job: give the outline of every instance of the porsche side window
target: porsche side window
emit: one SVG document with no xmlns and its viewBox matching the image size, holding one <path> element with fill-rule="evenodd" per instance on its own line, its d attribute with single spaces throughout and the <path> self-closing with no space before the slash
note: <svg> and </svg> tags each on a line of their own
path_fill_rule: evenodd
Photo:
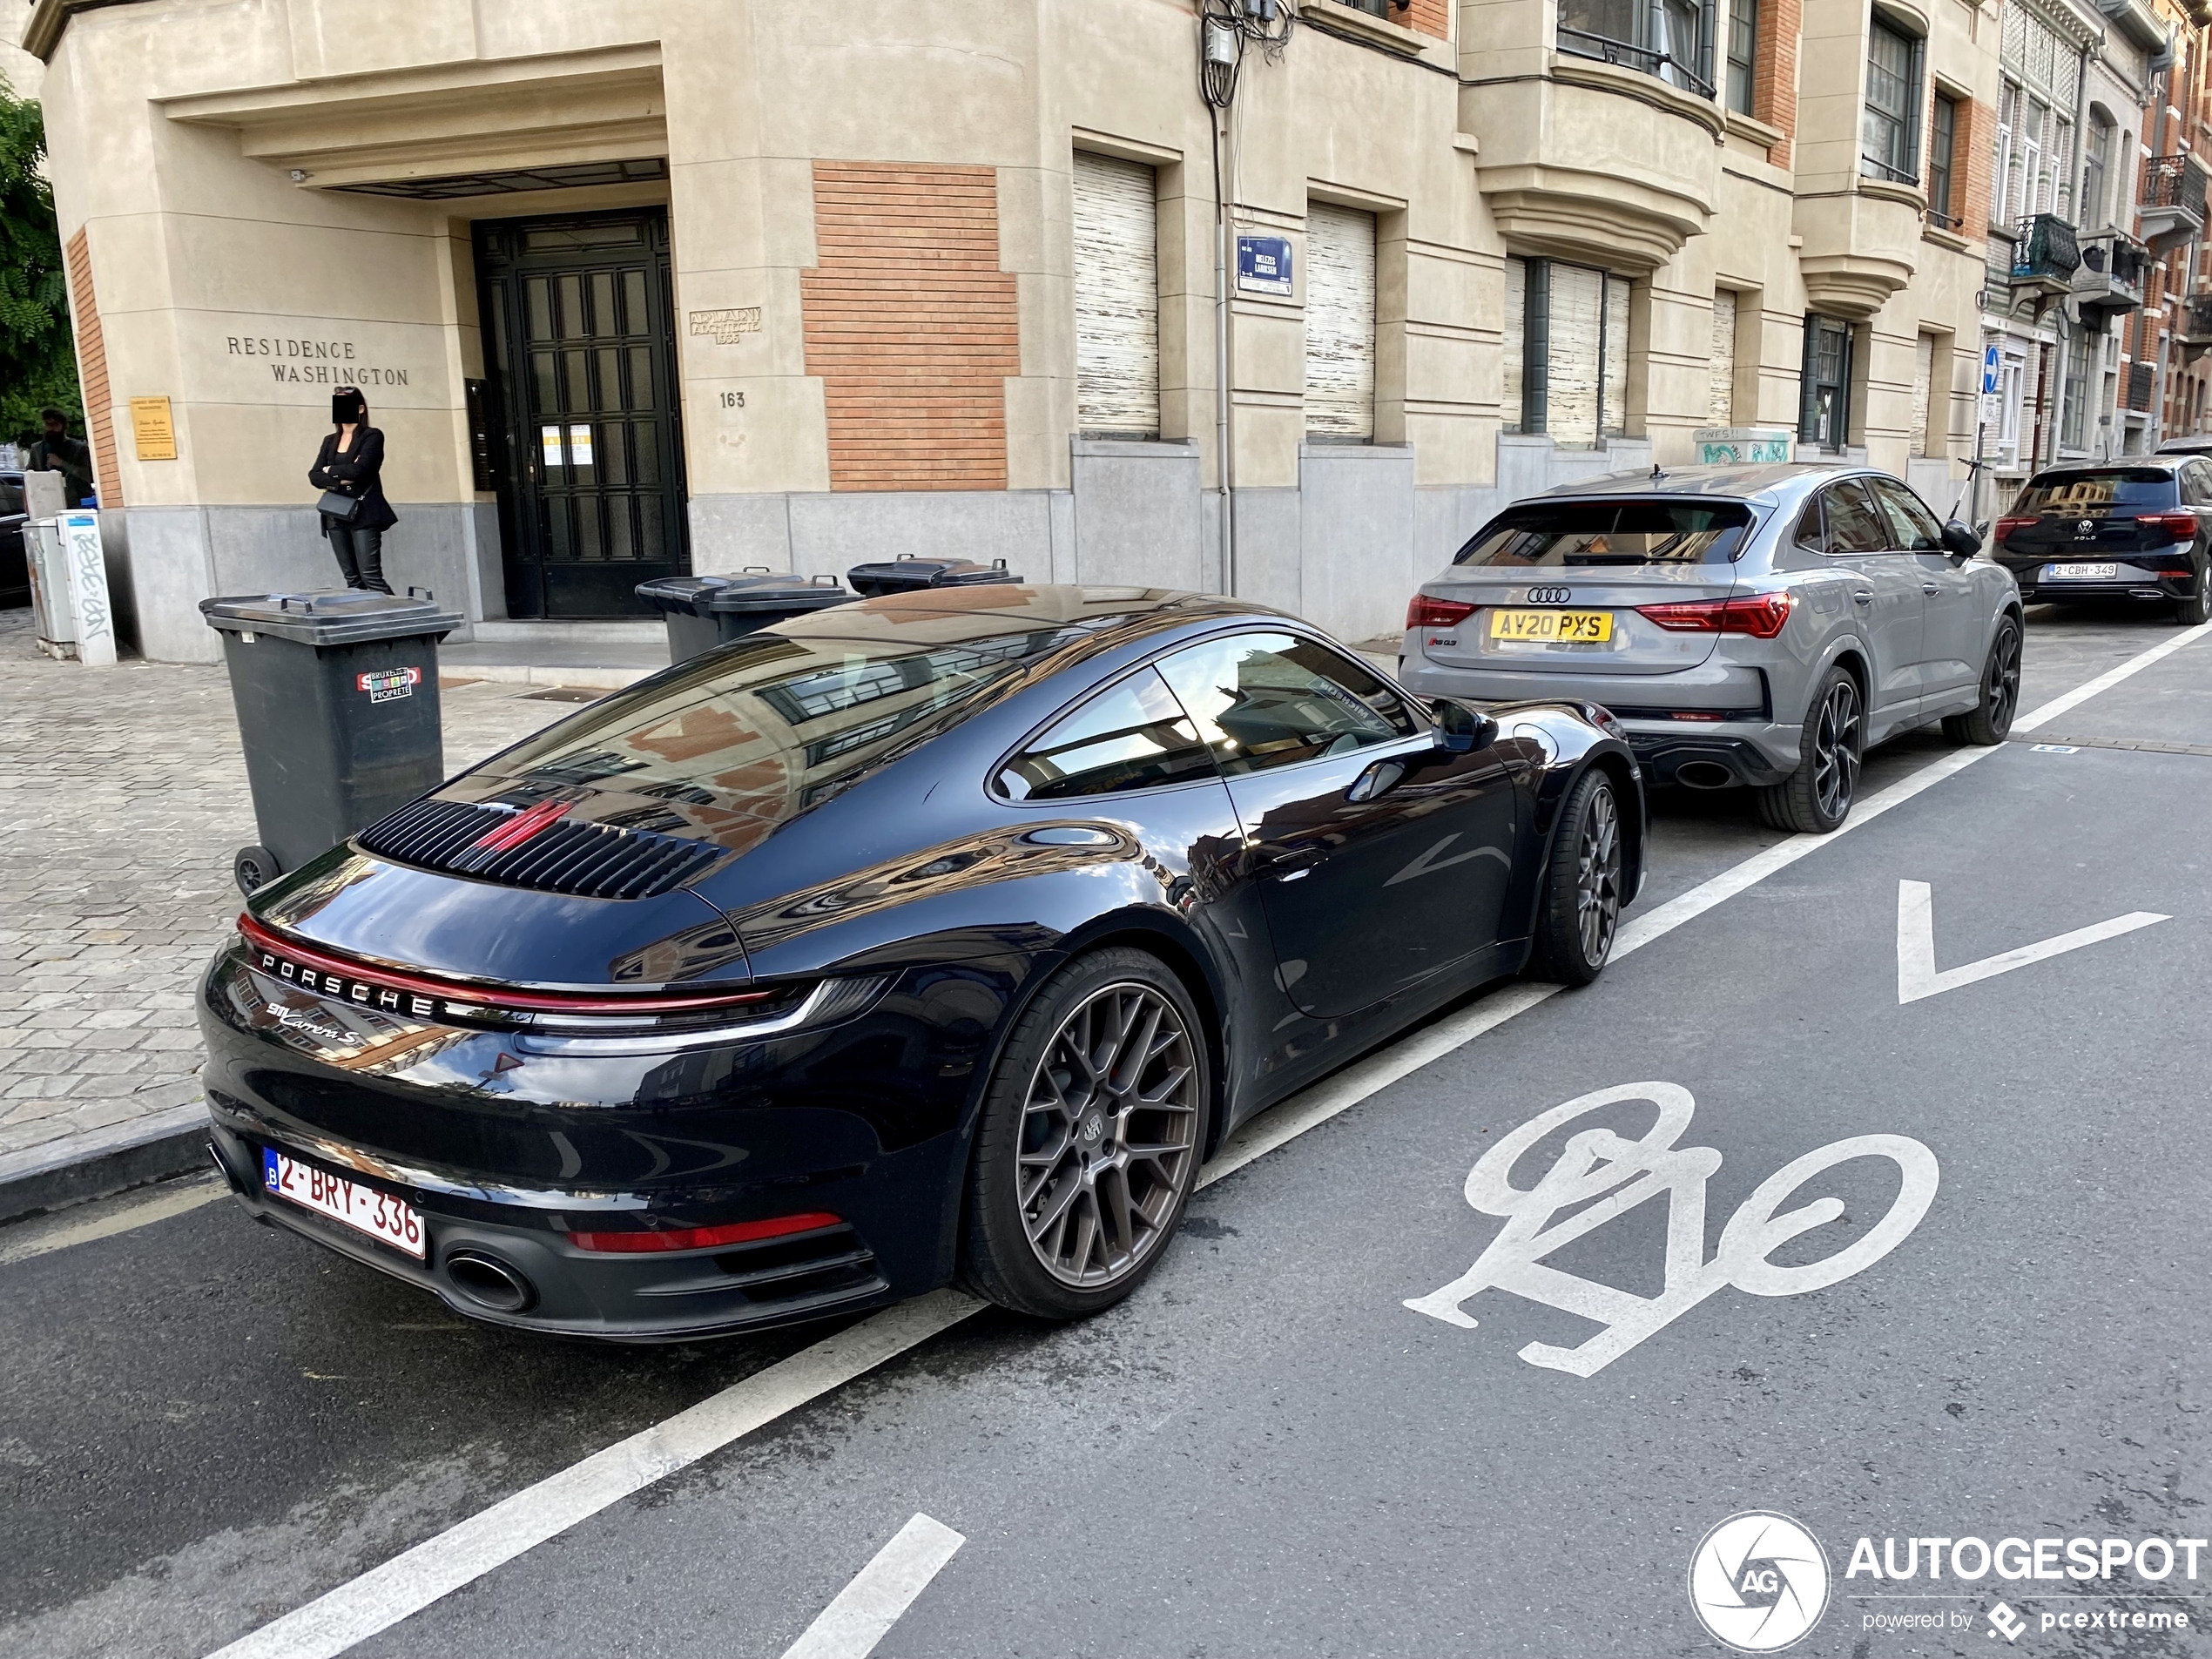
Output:
<svg viewBox="0 0 2212 1659">
<path fill-rule="evenodd" d="M 1154 670 L 1148 668 L 1086 702 L 1047 729 L 1001 768 L 995 783 L 999 792 L 1014 800 L 1048 800 L 1116 792 L 1215 776 L 1213 763 L 1191 720 Z"/>
<path fill-rule="evenodd" d="M 1344 753 L 1413 734 L 1417 727 L 1406 703 L 1381 678 L 1314 642 L 1279 633 L 1243 633 L 1192 646 L 1161 661 L 1160 671 L 1193 719 L 1224 772 L 1236 774 Z"/>
</svg>

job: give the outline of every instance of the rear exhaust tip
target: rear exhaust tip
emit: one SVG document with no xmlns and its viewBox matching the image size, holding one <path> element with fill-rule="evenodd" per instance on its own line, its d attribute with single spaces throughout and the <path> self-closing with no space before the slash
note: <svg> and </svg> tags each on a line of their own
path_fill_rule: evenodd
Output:
<svg viewBox="0 0 2212 1659">
<path fill-rule="evenodd" d="M 2141 599 L 2166 599 L 2173 597 L 2161 589 L 2148 587 L 2139 587 L 2129 590 L 2131 597 Z"/>
<path fill-rule="evenodd" d="M 227 1163 L 216 1143 L 211 1138 L 204 1143 L 207 1154 L 231 1191 L 241 1197 L 251 1191 L 240 1180 Z"/>
<path fill-rule="evenodd" d="M 1685 787 L 1704 790 L 1721 789 L 1733 786 L 1737 781 L 1735 775 L 1727 766 L 1714 761 L 1693 760 L 1683 764 L 1676 770 L 1675 781 Z"/>
<path fill-rule="evenodd" d="M 461 1295 L 490 1311 L 511 1314 L 527 1312 L 537 1301 L 535 1288 L 524 1274 L 495 1256 L 472 1248 L 449 1251 L 445 1259 L 446 1277 Z"/>
</svg>

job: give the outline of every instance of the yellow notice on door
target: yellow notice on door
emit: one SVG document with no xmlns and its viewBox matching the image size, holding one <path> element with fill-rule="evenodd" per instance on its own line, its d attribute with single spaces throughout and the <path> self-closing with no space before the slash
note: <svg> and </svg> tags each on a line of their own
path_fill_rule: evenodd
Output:
<svg viewBox="0 0 2212 1659">
<path fill-rule="evenodd" d="M 130 409 L 138 461 L 174 461 L 178 455 L 170 400 L 166 395 L 130 398 Z"/>
</svg>

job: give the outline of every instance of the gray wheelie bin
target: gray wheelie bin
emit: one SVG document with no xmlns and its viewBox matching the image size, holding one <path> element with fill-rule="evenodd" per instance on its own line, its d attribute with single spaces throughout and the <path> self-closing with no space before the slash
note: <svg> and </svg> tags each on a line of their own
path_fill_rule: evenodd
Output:
<svg viewBox="0 0 2212 1659">
<path fill-rule="evenodd" d="M 857 596 L 838 585 L 833 577 L 804 577 L 770 571 L 763 566 L 733 576 L 715 575 L 659 578 L 637 585 L 637 597 L 664 614 L 672 664 L 780 622 L 853 600 Z"/>
<path fill-rule="evenodd" d="M 257 822 L 259 843 L 237 853 L 233 874 L 244 893 L 300 867 L 384 815 L 436 786 L 443 778 L 436 644 L 463 619 L 440 609 L 430 593 L 412 589 L 403 597 L 354 590 L 219 597 L 200 602 L 207 624 L 221 633 Z"/>
<path fill-rule="evenodd" d="M 942 588 L 1020 583 L 1022 577 L 1008 570 L 1002 559 L 988 565 L 965 559 L 934 559 L 905 556 L 894 560 L 860 564 L 848 570 L 846 578 L 857 593 L 868 597 Z"/>
</svg>

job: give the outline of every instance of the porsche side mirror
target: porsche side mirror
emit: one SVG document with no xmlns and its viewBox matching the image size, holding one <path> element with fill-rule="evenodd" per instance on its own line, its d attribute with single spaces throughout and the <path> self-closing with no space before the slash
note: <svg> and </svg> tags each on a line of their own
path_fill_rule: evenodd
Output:
<svg viewBox="0 0 2212 1659">
<path fill-rule="evenodd" d="M 1975 530 L 1959 521 L 1952 520 L 1945 525 L 1942 531 L 1942 543 L 1946 553 L 1952 557 L 1962 561 L 1973 558 L 1979 552 L 1980 538 Z"/>
<path fill-rule="evenodd" d="M 1453 753 L 1466 753 L 1488 745 L 1496 739 L 1499 729 L 1497 720 L 1478 710 L 1448 698 L 1438 698 L 1434 704 L 1439 722 L 1438 747 Z"/>
</svg>

